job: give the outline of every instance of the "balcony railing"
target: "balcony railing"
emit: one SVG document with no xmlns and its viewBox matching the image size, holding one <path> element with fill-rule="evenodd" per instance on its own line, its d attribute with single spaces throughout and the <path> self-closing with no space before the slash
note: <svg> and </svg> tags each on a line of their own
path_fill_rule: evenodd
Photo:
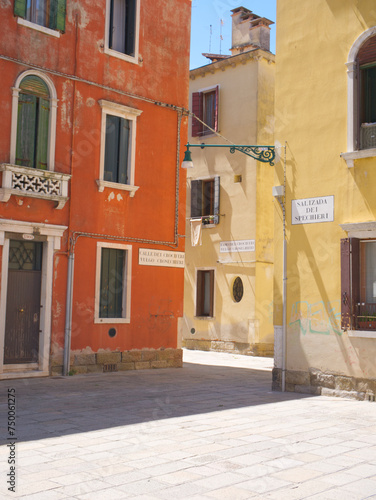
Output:
<svg viewBox="0 0 376 500">
<path fill-rule="evenodd" d="M 63 208 L 68 199 L 68 183 L 71 177 L 70 175 L 51 171 L 47 171 L 8 164 L 0 164 L 0 172 L 2 172 L 2 179 L 0 191 L 0 202 L 7 202 L 11 195 L 44 199 L 57 202 L 57 209 Z"/>
<path fill-rule="evenodd" d="M 376 303 L 359 303 L 355 305 L 355 328 L 358 330 L 365 330 L 376 331 Z"/>
</svg>

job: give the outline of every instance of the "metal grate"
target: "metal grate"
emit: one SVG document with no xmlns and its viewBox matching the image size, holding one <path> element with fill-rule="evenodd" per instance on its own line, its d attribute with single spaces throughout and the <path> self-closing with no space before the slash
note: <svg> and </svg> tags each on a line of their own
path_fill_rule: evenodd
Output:
<svg viewBox="0 0 376 500">
<path fill-rule="evenodd" d="M 362 125 L 361 123 L 360 136 L 360 143 L 361 149 L 365 149 L 376 148 L 376 123 L 363 123 Z"/>
<path fill-rule="evenodd" d="M 103 372 L 116 372 L 117 370 L 117 364 L 104 364 L 103 367 Z"/>
</svg>

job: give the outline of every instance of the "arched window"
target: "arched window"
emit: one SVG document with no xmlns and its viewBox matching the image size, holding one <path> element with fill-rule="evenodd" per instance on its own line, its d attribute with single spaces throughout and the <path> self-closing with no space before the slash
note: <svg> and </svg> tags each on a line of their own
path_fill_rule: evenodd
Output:
<svg viewBox="0 0 376 500">
<path fill-rule="evenodd" d="M 50 105 L 48 88 L 42 79 L 37 76 L 31 75 L 24 78 L 20 85 L 20 92 L 18 102 L 17 136 L 16 151 L 16 165 L 47 170 L 48 137 L 48 132 Z"/>
<path fill-rule="evenodd" d="M 365 149 L 376 148 L 376 35 L 366 40 L 360 48 L 357 55 L 358 83 L 358 125 L 357 129 L 358 133 L 357 141 L 358 149 Z"/>
<path fill-rule="evenodd" d="M 54 158 L 56 127 L 56 112 L 57 102 L 55 89 L 50 79 L 43 75 L 28 70 L 17 79 L 16 86 L 13 91 L 12 130 L 10 163 L 20 166 L 45 170 L 54 170 Z"/>
<path fill-rule="evenodd" d="M 347 152 L 340 155 L 346 160 L 349 167 L 354 167 L 354 160 L 361 158 L 371 157 L 376 156 L 376 26 L 362 33 L 355 41 L 350 50 L 347 63 L 348 87 L 347 137 Z"/>
</svg>

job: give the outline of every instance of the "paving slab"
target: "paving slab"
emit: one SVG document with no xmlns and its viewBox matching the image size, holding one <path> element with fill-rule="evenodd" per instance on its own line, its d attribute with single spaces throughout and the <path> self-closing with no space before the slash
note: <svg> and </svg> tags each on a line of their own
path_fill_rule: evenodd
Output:
<svg viewBox="0 0 376 500">
<path fill-rule="evenodd" d="M 45 499 L 118 499 L 127 498 L 146 500 L 187 498 L 191 500 L 220 498 L 227 499 L 319 499 L 361 500 L 376 498 L 376 403 L 271 391 L 272 359 L 229 354 L 184 350 L 183 369 L 144 370 L 35 379 L 0 381 L 0 498 Z M 6 396 L 10 387 L 16 392 L 16 427 L 14 437 L 8 433 Z M 14 457 L 15 492 L 9 490 L 10 459 Z"/>
</svg>

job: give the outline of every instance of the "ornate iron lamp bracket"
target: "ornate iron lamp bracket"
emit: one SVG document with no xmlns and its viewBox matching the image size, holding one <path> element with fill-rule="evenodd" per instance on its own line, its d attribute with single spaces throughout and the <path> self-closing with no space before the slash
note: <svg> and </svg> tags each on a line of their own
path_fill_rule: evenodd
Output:
<svg viewBox="0 0 376 500">
<path fill-rule="evenodd" d="M 190 147 L 199 147 L 202 149 L 209 147 L 220 147 L 229 148 L 231 153 L 235 153 L 236 150 L 251 157 L 256 160 L 264 163 L 268 163 L 272 166 L 274 165 L 275 155 L 275 147 L 270 145 L 266 146 L 250 145 L 239 145 L 205 144 L 206 143 L 198 144 L 193 144 L 187 143 L 186 145 L 188 153 Z"/>
</svg>

